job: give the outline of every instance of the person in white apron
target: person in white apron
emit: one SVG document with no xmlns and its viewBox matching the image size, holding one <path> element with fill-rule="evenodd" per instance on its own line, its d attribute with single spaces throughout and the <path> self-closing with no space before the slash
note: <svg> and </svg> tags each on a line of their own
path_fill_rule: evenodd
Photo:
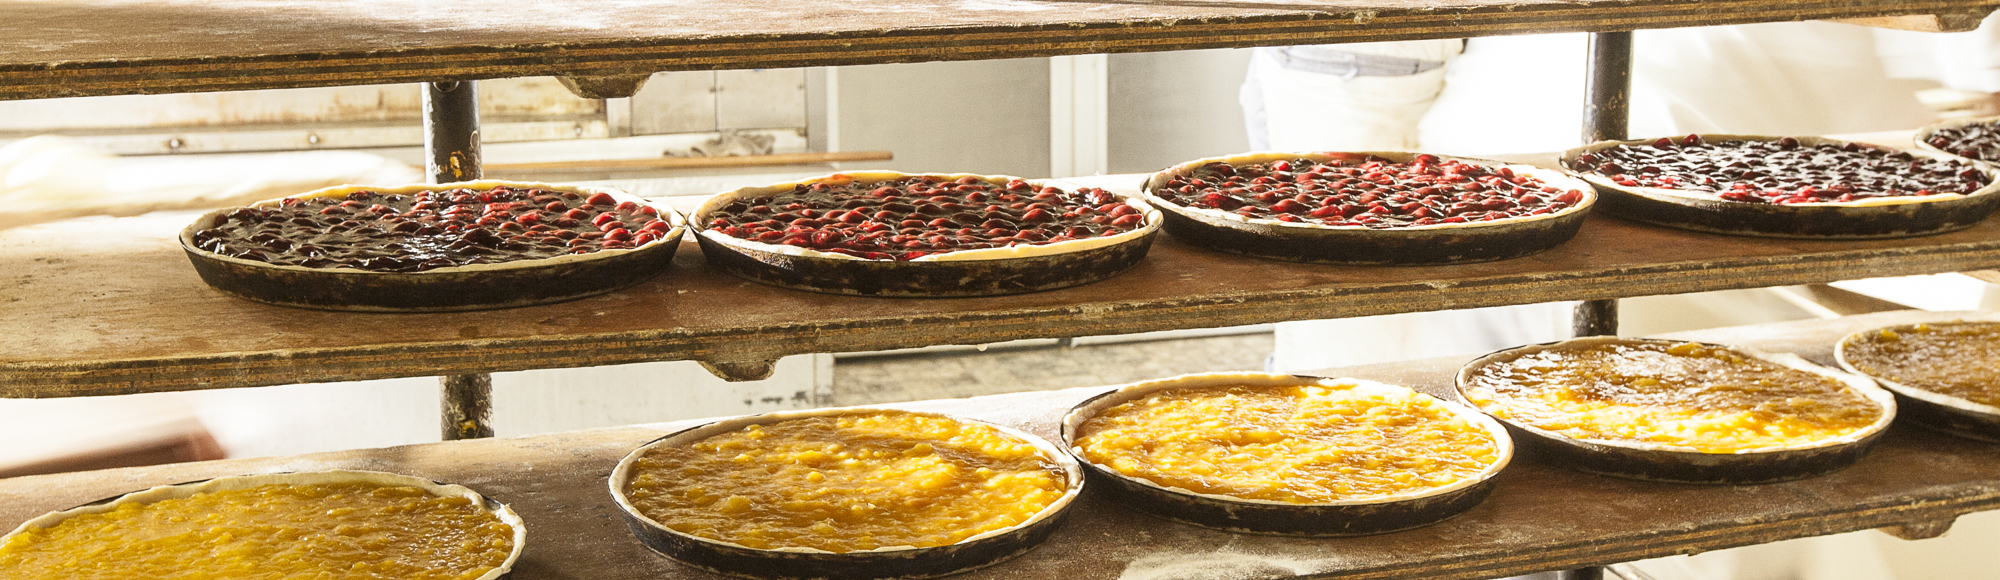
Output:
<svg viewBox="0 0 2000 580">
<path fill-rule="evenodd" d="M 1911 129 L 1931 122 L 1936 115 L 1915 99 L 1914 91 L 1928 81 L 1967 91 L 2000 94 L 2000 28 L 1991 17 L 1979 32 L 1949 35 L 1886 31 L 1822 22 L 1783 23 L 1640 31 L 1635 36 L 1630 134 L 1634 137 L 1711 133 L 1817 135 Z M 1580 144 L 1588 40 L 1584 34 L 1474 38 L 1443 67 L 1442 87 L 1425 107 L 1375 108 L 1392 119 L 1374 119 L 1364 127 L 1397 127 L 1396 131 L 1361 129 L 1385 135 L 1371 146 L 1470 156 L 1563 150 Z M 1956 571 L 1989 571 L 2000 536 L 2000 513 L 1962 517 L 1952 537 L 1913 544 L 1870 533 L 1845 534 L 1645 562 L 1643 568 L 1662 580 L 1849 580 L 1964 576 Z M 1567 305 L 1529 306 L 1281 324 L 1271 366 L 1278 370 L 1300 370 L 1495 349 L 1567 336 Z M 1338 83 L 1253 59 L 1251 75 L 1267 102 L 1291 102 L 1284 113 L 1266 109 L 1268 127 L 1317 127 L 1358 113 L 1325 111 L 1370 98 L 1353 94 L 1360 84 Z M 1351 149 L 1349 131 L 1335 129 L 1327 140 L 1269 140 L 1272 150 Z M 1336 96 L 1275 93 L 1314 83 L 1338 85 Z M 1414 140 L 1399 132 L 1412 122 L 1417 128 Z M 1406 95 L 1394 92 L 1384 100 L 1401 101 Z"/>
<path fill-rule="evenodd" d="M 1252 149 L 1279 151 L 1398 151 L 1419 149 L 1418 127 L 1446 85 L 1447 63 L 1458 57 L 1465 43 L 1459 40 L 1432 40 L 1255 48 L 1241 93 Z M 1553 304 L 1284 323 L 1276 324 L 1274 353 L 1266 366 L 1275 371 L 1288 372 L 1480 351 L 1561 338 L 1567 334 L 1567 304 Z"/>
</svg>

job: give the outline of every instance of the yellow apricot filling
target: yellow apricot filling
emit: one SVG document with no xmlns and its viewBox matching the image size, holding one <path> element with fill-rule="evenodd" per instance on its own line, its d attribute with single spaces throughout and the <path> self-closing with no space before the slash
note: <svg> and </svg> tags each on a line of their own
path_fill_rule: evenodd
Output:
<svg viewBox="0 0 2000 580">
<path fill-rule="evenodd" d="M 1919 324 L 1887 328 L 1854 335 L 1843 345 L 1842 358 L 1848 365 L 1866 374 L 1917 389 L 1951 396 L 1990 406 L 2000 406 L 2000 323 L 1984 322 L 1960 322 L 1956 323 Z"/>
<path fill-rule="evenodd" d="M 1884 408 L 1835 378 L 1758 359 L 1727 348 L 1693 343 L 1621 341 L 1559 346 L 1477 368 L 1463 390 L 1468 400 L 1492 415 L 1578 439 L 1658 444 L 1689 448 L 1702 453 L 1723 453 L 1808 444 L 1846 435 L 1867 428 L 1883 416 Z"/>
<path fill-rule="evenodd" d="M 1263 385 L 1166 389 L 1106 409 L 1081 424 L 1075 443 L 1087 460 L 1130 477 L 1205 494 L 1303 504 L 1368 499 L 1444 487 L 1478 475 L 1499 459 L 1497 443 L 1488 431 L 1459 417 L 1439 401 L 1406 388 L 1376 383 L 1340 385 Z"/>
<path fill-rule="evenodd" d="M 263 578 L 473 580 L 504 564 L 513 549 L 513 528 L 464 497 L 437 497 L 420 488 L 358 484 L 272 485 L 207 493 L 149 503 L 124 503 L 109 512 L 74 516 L 48 528 L 27 530 L 0 546 L 0 576 L 12 580 L 81 580 L 151 578 L 182 580 Z"/>
<path fill-rule="evenodd" d="M 983 533 L 1023 524 L 1065 495 L 1068 481 L 1059 466 L 1028 441 L 987 426 L 939 416 L 895 411 L 874 412 L 808 417 L 745 427 L 684 445 L 655 447 L 639 458 L 624 494 L 641 514 L 678 532 L 758 549 L 807 548 L 839 553 L 890 547 L 929 547 L 950 545 Z"/>
</svg>

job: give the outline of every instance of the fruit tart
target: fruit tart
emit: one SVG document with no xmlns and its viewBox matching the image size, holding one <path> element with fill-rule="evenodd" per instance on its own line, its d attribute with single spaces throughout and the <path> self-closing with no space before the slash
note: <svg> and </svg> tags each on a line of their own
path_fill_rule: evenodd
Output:
<svg viewBox="0 0 2000 580">
<path fill-rule="evenodd" d="M 1871 378 L 1896 394 L 1902 414 L 1918 424 L 1970 438 L 2000 442 L 2000 321 L 1954 321 L 1898 325 L 1861 331 L 1843 338 L 1836 348 L 1836 357 L 1842 368 Z"/>
<path fill-rule="evenodd" d="M 1076 462 L 1047 441 L 1001 426 L 928 413 L 862 408 L 847 408 L 775 413 L 728 419 L 669 434 L 630 453 L 613 471 L 607 483 L 629 529 L 649 548 L 690 565 L 723 574 L 760 579 L 915 579 L 946 575 L 995 564 L 1023 553 L 1047 538 L 1083 488 L 1084 476 Z"/>
<path fill-rule="evenodd" d="M 1272 152 L 1193 160 L 1154 174 L 1144 184 L 1144 198 L 1166 211 L 1166 230 L 1177 238 L 1220 251 L 1291 261 L 1369 265 L 1449 264 L 1505 259 L 1538 253 L 1573 238 L 1597 195 L 1587 184 L 1553 170 L 1481 160 L 1402 152 L 1276 153 Z"/>
<path fill-rule="evenodd" d="M 490 180 L 388 187 L 340 186 L 205 214 L 181 232 L 181 245 L 205 282 L 223 292 L 253 301 L 317 309 L 371 311 L 446 311 L 512 307 L 560 301 L 613 291 L 651 278 L 667 267 L 685 229 L 683 219 L 673 210 L 612 189 Z"/>
<path fill-rule="evenodd" d="M 524 550 L 525 524 L 511 509 L 462 486 L 440 484 L 416 477 L 369 471 L 324 471 L 224 477 L 205 481 L 158 487 L 34 518 L 0 539 L 0 577 L 16 580 L 106 580 L 140 578 L 207 579 L 234 578 L 312 578 L 332 580 L 492 580 L 505 576 Z"/>
<path fill-rule="evenodd" d="M 1914 141 L 1922 149 L 1989 163 L 2000 162 L 2000 117 L 1984 117 L 1980 118 L 1951 120 L 1922 128 L 1914 135 Z"/>
<path fill-rule="evenodd" d="M 708 264 L 740 277 L 782 287 L 840 294 L 919 297 L 1003 295 L 1061 288 L 1103 279 L 1127 270 L 1144 257 L 1159 226 L 1159 213 L 1144 203 L 1092 188 L 1069 190 L 1010 177 L 957 174 L 911 174 L 871 171 L 839 173 L 797 182 L 741 189 L 714 196 L 692 215 Z"/>
<path fill-rule="evenodd" d="M 1193 374 L 1126 385 L 1078 404 L 1063 420 L 1064 442 L 1112 497 L 1135 508 L 1166 519 L 1232 531 L 1307 536 L 1338 536 L 1382 533 L 1433 524 L 1472 508 L 1485 498 L 1512 455 L 1512 441 L 1498 422 L 1469 408 L 1402 387 L 1358 379 L 1234 372 Z"/>
<path fill-rule="evenodd" d="M 1970 227 L 2000 207 L 1995 171 L 1979 164 L 1936 153 L 1814 137 L 1778 137 L 1713 134 L 1643 140 L 1601 142 L 1564 153 L 1562 165 L 1600 188 L 1609 209 L 1628 219 L 1683 229 L 1740 235 L 1800 238 L 1890 238 L 1938 233 Z"/>
<path fill-rule="evenodd" d="M 1821 367 L 1791 354 L 1774 354 L 1723 345 L 1654 339 L 1591 337 L 1508 349 L 1476 359 L 1461 369 L 1456 382 L 1461 399 L 1523 433 L 1522 441 L 1533 443 L 1569 468 L 1638 479 L 1700 483 L 1755 483 L 1795 479 L 1830 472 L 1856 462 L 1883 433 L 1897 412 L 1893 397 L 1865 378 Z"/>
</svg>

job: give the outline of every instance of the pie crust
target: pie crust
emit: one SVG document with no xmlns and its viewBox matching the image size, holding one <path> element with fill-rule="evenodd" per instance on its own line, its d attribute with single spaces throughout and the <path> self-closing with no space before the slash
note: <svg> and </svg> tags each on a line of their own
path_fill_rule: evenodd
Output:
<svg viewBox="0 0 2000 580">
<path fill-rule="evenodd" d="M 1319 503 L 1295 503 L 1198 492 L 1125 475 L 1108 467 L 1088 461 L 1077 440 L 1086 422 L 1109 409 L 1165 390 L 1241 386 L 1317 386 L 1408 391 L 1408 388 L 1358 379 L 1248 372 L 1224 372 L 1186 375 L 1127 384 L 1078 404 L 1063 418 L 1062 435 L 1064 446 L 1083 464 L 1097 487 L 1108 489 L 1115 499 L 1143 512 L 1164 519 L 1235 532 L 1300 536 L 1351 536 L 1383 533 L 1431 525 L 1475 507 L 1492 491 L 1493 479 L 1509 464 L 1515 447 L 1502 424 L 1464 405 L 1432 399 L 1455 416 L 1492 437 L 1497 458 L 1475 474 L 1442 486 L 1378 496 Z"/>
<path fill-rule="evenodd" d="M 1635 479 L 1692 483 L 1763 483 L 1812 477 L 1843 468 L 1861 459 L 1887 429 L 1898 411 L 1893 396 L 1867 379 L 1815 365 L 1793 354 L 1774 354 L 1741 347 L 1700 343 L 1706 347 L 1725 349 L 1751 359 L 1833 379 L 1881 409 L 1880 415 L 1865 427 L 1807 442 L 1738 450 L 1729 453 L 1704 452 L 1688 446 L 1613 439 L 1577 438 L 1509 418 L 1495 417 L 1521 436 L 1524 443 L 1550 454 L 1558 464 L 1582 471 Z M 1681 344 L 1687 341 L 1609 337 L 1587 337 L 1549 343 L 1527 345 L 1488 354 L 1465 365 L 1456 376 L 1456 390 L 1460 400 L 1470 407 L 1491 413 L 1480 407 L 1468 393 L 1481 368 L 1546 351 L 1591 347 L 1611 343 Z"/>
<path fill-rule="evenodd" d="M 411 476 L 370 471 L 332 470 L 325 471 L 234 476 L 156 487 L 94 502 L 66 510 L 48 513 L 25 522 L 8 534 L 0 537 L 0 545 L 29 530 L 49 528 L 73 517 L 111 512 L 126 504 L 148 504 L 165 500 L 185 498 L 207 493 L 247 489 L 276 484 L 304 485 L 361 484 L 420 488 L 437 497 L 464 497 L 512 529 L 512 549 L 502 564 L 480 576 L 475 580 L 493 580 L 505 577 L 524 550 L 526 537 L 525 523 L 511 508 L 460 485 L 445 484 Z"/>
<path fill-rule="evenodd" d="M 1600 189 L 1607 209 L 1624 218 L 1681 229 L 1736 235 L 1788 238 L 1878 239 L 1917 236 L 1959 230 L 1976 224 L 2000 207 L 2000 173 L 1985 164 L 1969 163 L 1992 180 L 1988 185 L 1969 194 L 1945 193 L 1922 196 L 1875 197 L 1851 201 L 1790 204 L 1731 202 L 1708 192 L 1621 185 L 1596 172 L 1569 171 Z M 1602 142 L 1566 151 L 1561 158 L 1562 167 L 1571 167 L 1580 155 L 1621 146 L 1651 146 L 1653 139 Z M 1965 160 L 1933 151 L 1856 143 L 1862 147 L 1901 152 L 1929 159 Z M 1775 141 L 1785 137 L 1752 135 L 1701 134 L 1703 141 Z M 1811 136 L 1791 137 L 1804 146 L 1833 145 L 1844 146 L 1852 142 Z"/>
<path fill-rule="evenodd" d="M 1465 263 L 1507 259 L 1539 253 L 1572 239 L 1597 198 L 1595 189 L 1560 171 L 1479 159 L 1437 155 L 1433 157 L 1524 174 L 1555 188 L 1582 192 L 1582 201 L 1548 214 L 1469 222 L 1377 228 L 1330 225 L 1246 217 L 1217 209 L 1184 205 L 1165 200 L 1155 193 L 1176 176 L 1189 175 L 1205 165 L 1218 162 L 1236 166 L 1292 159 L 1359 162 L 1372 156 L 1406 164 L 1422 153 L 1413 152 L 1258 152 L 1188 161 L 1151 175 L 1144 184 L 1142 197 L 1166 212 L 1166 230 L 1175 237 L 1213 250 L 1289 261 L 1360 265 L 1419 265 Z"/>
<path fill-rule="evenodd" d="M 920 176 L 948 182 L 970 177 L 991 184 L 1005 184 L 1017 177 L 962 174 L 909 174 L 885 171 L 854 171 L 777 184 L 744 188 L 715 195 L 689 217 L 698 229 L 696 237 L 710 265 L 734 275 L 774 286 L 837 294 L 910 297 L 947 297 L 1005 295 L 1063 288 L 1105 279 L 1129 269 L 1145 256 L 1161 221 L 1159 211 L 1132 197 L 1119 200 L 1145 215 L 1141 228 L 1110 236 L 935 253 L 909 260 L 873 259 L 733 237 L 707 225 L 718 211 L 741 200 L 792 192 L 797 186 L 820 183 L 867 184 Z"/>
<path fill-rule="evenodd" d="M 985 426 L 1033 445 L 1042 457 L 1061 470 L 1066 489 L 1059 498 L 1028 519 L 1014 525 L 980 533 L 952 544 L 932 547 L 892 546 L 838 553 L 803 547 L 758 549 L 677 531 L 643 515 L 626 495 L 640 459 L 657 446 L 683 446 L 748 427 L 805 418 L 880 413 L 884 409 L 862 408 L 832 408 L 761 414 L 722 420 L 672 433 L 637 448 L 621 460 L 608 479 L 609 490 L 629 529 L 650 549 L 691 566 L 716 573 L 745 578 L 787 580 L 823 579 L 832 580 L 922 579 L 959 573 L 1001 563 L 1034 548 L 1051 535 L 1084 487 L 1085 475 L 1077 462 L 1050 442 L 1022 431 L 995 424 L 923 412 L 893 411 L 942 418 Z"/>
<path fill-rule="evenodd" d="M 605 194 L 620 202 L 631 202 L 654 208 L 673 227 L 666 235 L 630 249 L 603 249 L 592 253 L 436 268 L 417 272 L 380 272 L 341 267 L 305 267 L 238 258 L 205 250 L 195 245 L 195 233 L 213 226 L 220 217 L 236 208 L 218 210 L 202 216 L 181 231 L 180 243 L 202 279 L 216 289 L 239 298 L 276 305 L 328 310 L 398 312 L 453 311 L 505 308 L 564 301 L 614 291 L 653 278 L 668 266 L 686 228 L 684 219 L 665 204 L 656 204 L 617 190 L 587 186 L 488 180 L 439 184 L 418 184 L 386 187 L 349 185 L 321 189 L 291 197 L 303 199 L 344 196 L 362 191 L 393 195 L 452 189 L 530 188 L 585 195 Z M 284 200 L 276 199 L 256 203 L 251 207 L 272 207 Z"/>
</svg>

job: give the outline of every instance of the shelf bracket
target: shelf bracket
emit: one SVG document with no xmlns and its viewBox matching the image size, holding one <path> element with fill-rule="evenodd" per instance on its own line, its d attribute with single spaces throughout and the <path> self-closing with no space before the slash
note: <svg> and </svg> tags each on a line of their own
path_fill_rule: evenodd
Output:
<svg viewBox="0 0 2000 580">
<path fill-rule="evenodd" d="M 491 376 L 486 374 L 440 376 L 441 390 L 441 422 L 443 441 L 494 437 L 494 432 L 491 423 Z"/>
<path fill-rule="evenodd" d="M 1900 539 L 1911 541 L 1929 539 L 1940 537 L 1947 533 L 1955 522 L 1955 517 L 1942 519 L 1904 523 L 1899 525 L 1877 528 L 1882 532 Z"/>
<path fill-rule="evenodd" d="M 424 143 L 427 175 L 434 184 L 476 180 L 482 176 L 476 84 L 472 81 L 422 83 Z M 455 440 L 493 437 L 494 433 L 491 423 L 491 377 L 487 374 L 441 376 L 441 419 L 443 440 Z"/>
<path fill-rule="evenodd" d="M 558 76 L 560 84 L 579 97 L 589 99 L 629 98 L 636 94 L 651 77 L 650 73 L 633 75 L 571 76 Z"/>
<path fill-rule="evenodd" d="M 699 364 L 717 377 L 730 382 L 744 382 L 768 379 L 774 374 L 776 359 L 764 360 L 717 361 L 699 360 Z"/>
</svg>

